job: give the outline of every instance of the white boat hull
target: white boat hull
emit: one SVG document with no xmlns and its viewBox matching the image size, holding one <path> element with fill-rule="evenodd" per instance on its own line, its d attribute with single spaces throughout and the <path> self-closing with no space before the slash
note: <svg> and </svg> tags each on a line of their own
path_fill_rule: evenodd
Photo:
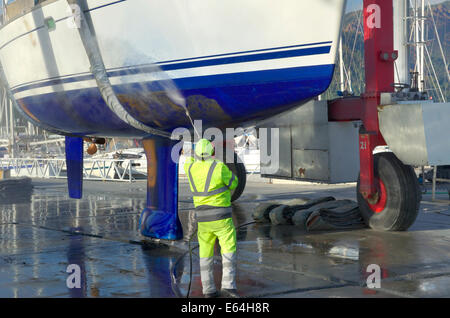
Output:
<svg viewBox="0 0 450 318">
<path fill-rule="evenodd" d="M 222 125 L 266 117 L 287 109 L 295 103 L 301 103 L 323 92 L 331 82 L 345 0 L 282 0 L 278 1 L 268 0 L 169 0 L 159 1 L 137 0 L 87 0 L 85 13 L 95 34 L 109 79 L 119 99 L 132 116 L 147 125 L 165 130 L 188 125 L 184 112 L 170 100 L 171 91 L 176 91 L 183 95 L 194 118 L 204 120 L 207 125 Z M 23 111 L 33 120 L 63 133 L 74 133 L 82 135 L 140 136 L 144 133 L 123 122 L 109 110 L 98 91 L 97 84 L 90 70 L 90 64 L 78 30 L 73 23 L 67 1 L 59 0 L 46 2 L 5 25 L 0 31 L 0 59 L 10 88 Z M 49 17 L 55 21 L 55 29 L 47 28 L 45 21 Z"/>
</svg>

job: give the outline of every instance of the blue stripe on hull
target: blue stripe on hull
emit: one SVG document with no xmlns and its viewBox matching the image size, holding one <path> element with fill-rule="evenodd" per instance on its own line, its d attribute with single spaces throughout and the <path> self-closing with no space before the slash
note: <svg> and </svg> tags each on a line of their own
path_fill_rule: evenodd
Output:
<svg viewBox="0 0 450 318">
<path fill-rule="evenodd" d="M 224 54 L 213 56 L 207 56 L 178 60 L 159 62 L 154 64 L 148 65 L 129 66 L 118 69 L 113 69 L 106 71 L 110 78 L 136 74 L 179 70 L 193 68 L 251 62 L 286 58 L 304 56 L 308 56 L 324 54 L 328 54 L 331 50 L 331 46 L 325 46 L 309 48 L 297 48 L 309 45 L 322 44 L 320 43 L 312 43 L 293 46 L 288 50 L 271 52 L 265 52 L 269 50 L 276 50 L 285 49 L 283 47 L 243 52 L 239 52 Z M 68 75 L 63 78 L 57 78 L 49 79 L 35 83 L 25 83 L 12 88 L 13 94 L 31 89 L 61 84 L 90 80 L 94 79 L 93 74 L 73 74 Z M 231 56 L 237 54 L 242 54 L 246 55 Z"/>
<path fill-rule="evenodd" d="M 231 127 L 250 120 L 267 118 L 316 96 L 326 90 L 331 81 L 335 65 L 324 65 L 297 68 L 207 76 L 179 79 L 173 81 L 186 99 L 194 119 L 202 119 L 204 126 Z M 24 98 L 20 102 L 36 117 L 43 122 L 64 131 L 84 135 L 113 136 L 141 136 L 145 135 L 124 123 L 112 113 L 102 99 L 97 88 L 47 94 Z M 138 84 L 114 86 L 114 89 L 125 108 L 137 119 L 148 125 L 169 131 L 177 127 L 189 127 L 189 123 L 182 109 L 172 103 L 161 91 L 161 85 L 157 83 L 142 83 Z"/>
</svg>

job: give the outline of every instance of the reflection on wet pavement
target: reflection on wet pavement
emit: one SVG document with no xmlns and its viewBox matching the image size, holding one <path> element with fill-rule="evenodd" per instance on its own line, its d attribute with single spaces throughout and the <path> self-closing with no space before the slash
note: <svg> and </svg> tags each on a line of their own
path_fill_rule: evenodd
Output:
<svg viewBox="0 0 450 318">
<path fill-rule="evenodd" d="M 159 246 L 133 244 L 142 240 L 137 233 L 138 216 L 145 203 L 145 193 L 132 194 L 122 193 L 109 194 L 97 190 L 86 194 L 82 200 L 72 200 L 68 198 L 63 183 L 43 182 L 42 186 L 36 186 L 33 195 L 29 197 L 28 203 L 0 205 L 0 297 L 123 297 L 173 297 L 169 272 L 170 264 L 179 255 L 163 245 Z M 65 272 L 69 264 L 77 264 L 81 270 L 81 288 L 67 288 L 66 281 L 69 274 Z"/>
<path fill-rule="evenodd" d="M 188 239 L 195 230 L 191 202 L 185 182 L 180 181 L 180 216 L 184 231 L 184 240 L 173 243 L 146 240 L 137 233 L 138 218 L 146 203 L 145 187 L 143 183 L 124 184 L 96 182 L 86 182 L 83 200 L 70 200 L 67 195 L 64 180 L 48 181 L 34 179 L 35 188 L 32 194 L 17 203 L 0 203 L 0 297 L 170 297 L 185 296 L 189 285 L 189 267 Z M 353 231 L 327 232 L 304 232 L 291 225 L 254 224 L 251 215 L 256 205 L 265 201 L 288 200 L 294 197 L 313 198 L 330 194 L 341 199 L 354 199 L 354 185 L 340 186 L 308 185 L 282 185 L 272 186 L 258 182 L 249 182 L 243 197 L 233 207 L 233 219 L 238 228 L 238 288 L 243 297 L 449 297 L 450 275 L 450 213 L 448 205 L 437 205 L 423 201 L 418 220 L 409 231 L 392 233 L 378 232 L 366 229 Z M 196 236 L 191 244 L 193 260 L 190 297 L 202 297 Z M 70 264 L 76 264 L 80 268 L 81 288 L 69 289 L 66 283 L 69 273 L 65 271 Z M 368 289 L 366 283 L 371 273 L 366 270 L 372 263 L 380 266 L 381 288 Z M 218 256 L 215 262 L 216 285 L 220 288 L 221 262 Z M 221 254 L 217 246 L 216 256 Z"/>
</svg>

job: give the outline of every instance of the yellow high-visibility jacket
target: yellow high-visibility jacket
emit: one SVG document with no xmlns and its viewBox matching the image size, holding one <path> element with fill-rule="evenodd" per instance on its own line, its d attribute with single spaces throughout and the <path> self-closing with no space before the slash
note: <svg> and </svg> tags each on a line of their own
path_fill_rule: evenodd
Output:
<svg viewBox="0 0 450 318">
<path fill-rule="evenodd" d="M 222 207 L 227 207 L 231 206 L 231 192 L 229 191 L 236 188 L 238 184 L 238 179 L 222 161 L 210 158 L 203 161 L 201 160 L 196 160 L 192 157 L 188 157 L 184 165 L 184 170 L 189 180 L 190 188 L 193 194 L 193 201 L 196 208 L 201 206 Z"/>
</svg>

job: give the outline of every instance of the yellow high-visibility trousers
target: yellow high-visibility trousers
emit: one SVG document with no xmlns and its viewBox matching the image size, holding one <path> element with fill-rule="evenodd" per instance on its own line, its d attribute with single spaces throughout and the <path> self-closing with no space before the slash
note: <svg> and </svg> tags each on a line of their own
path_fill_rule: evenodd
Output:
<svg viewBox="0 0 450 318">
<path fill-rule="evenodd" d="M 222 259 L 222 289 L 236 289 L 236 230 L 231 218 L 207 222 L 198 222 L 198 236 L 200 260 L 200 271 L 202 284 L 203 294 L 210 294 L 217 291 L 214 280 L 213 264 L 215 242 L 218 238 L 221 249 Z"/>
</svg>

